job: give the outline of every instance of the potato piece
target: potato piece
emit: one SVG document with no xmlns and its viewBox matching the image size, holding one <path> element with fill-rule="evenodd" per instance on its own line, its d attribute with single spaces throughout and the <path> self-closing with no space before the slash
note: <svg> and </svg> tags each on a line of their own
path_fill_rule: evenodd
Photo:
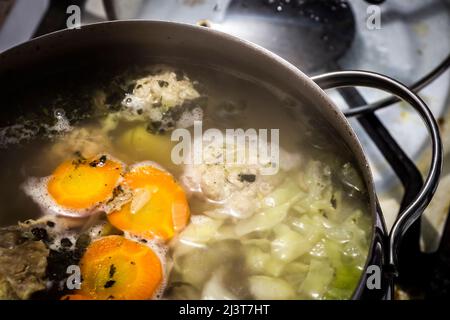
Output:
<svg viewBox="0 0 450 320">
<path fill-rule="evenodd" d="M 117 147 L 121 153 L 127 156 L 127 157 L 136 161 L 150 160 L 158 163 L 164 167 L 170 170 L 175 166 L 171 159 L 171 153 L 174 145 L 169 135 L 157 135 L 149 133 L 143 125 L 139 125 L 124 132 L 119 138 L 117 142 Z"/>
</svg>

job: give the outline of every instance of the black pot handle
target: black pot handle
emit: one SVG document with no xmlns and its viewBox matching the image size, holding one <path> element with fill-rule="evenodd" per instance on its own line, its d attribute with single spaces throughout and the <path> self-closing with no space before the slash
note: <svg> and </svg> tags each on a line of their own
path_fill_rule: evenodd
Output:
<svg viewBox="0 0 450 320">
<path fill-rule="evenodd" d="M 437 123 L 432 113 L 424 101 L 407 87 L 401 83 L 389 77 L 376 73 L 364 71 L 339 71 L 312 77 L 312 80 L 318 84 L 322 89 L 327 89 L 345 87 L 353 87 L 357 86 L 368 87 L 386 91 L 400 98 L 410 104 L 419 114 L 426 125 L 431 138 L 432 146 L 432 151 L 431 164 L 425 181 L 421 189 L 411 202 L 398 216 L 389 234 L 389 240 L 387 261 L 392 271 L 396 272 L 397 268 L 397 255 L 401 239 L 408 229 L 421 215 L 431 200 L 438 185 L 440 175 L 442 168 L 442 146 L 441 139 Z"/>
</svg>

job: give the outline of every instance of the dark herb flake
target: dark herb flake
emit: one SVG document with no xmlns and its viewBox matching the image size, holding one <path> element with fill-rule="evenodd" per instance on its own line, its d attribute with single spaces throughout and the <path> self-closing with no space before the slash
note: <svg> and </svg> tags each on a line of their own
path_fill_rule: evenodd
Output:
<svg viewBox="0 0 450 320">
<path fill-rule="evenodd" d="M 105 155 L 103 155 L 97 160 L 92 161 L 89 165 L 92 167 L 103 166 L 104 166 L 107 160 L 107 156 Z"/>
<path fill-rule="evenodd" d="M 168 85 L 170 84 L 166 81 L 162 80 L 158 80 L 158 83 L 161 88 L 166 87 L 170 86 Z"/>
<path fill-rule="evenodd" d="M 31 232 L 33 235 L 35 240 L 40 241 L 38 240 L 48 241 L 49 239 L 47 231 L 43 228 L 33 228 L 31 231 Z"/>
<path fill-rule="evenodd" d="M 60 240 L 60 243 L 62 247 L 66 248 L 70 248 L 72 245 L 72 241 L 71 243 L 70 239 L 66 238 L 64 238 Z"/>
<path fill-rule="evenodd" d="M 116 282 L 115 280 L 110 280 L 106 282 L 104 286 L 104 288 L 109 288 L 113 287 Z"/>
<path fill-rule="evenodd" d="M 337 207 L 337 201 L 334 195 L 334 193 L 330 201 L 333 208 L 336 209 Z"/>
<path fill-rule="evenodd" d="M 247 182 L 252 183 L 256 181 L 256 175 L 254 174 L 241 174 L 243 173 L 239 174 L 239 180 L 242 182 Z"/>
<path fill-rule="evenodd" d="M 115 189 L 114 187 L 113 194 L 113 199 L 115 198 L 124 192 L 124 191 L 121 185 L 117 186 Z"/>
<path fill-rule="evenodd" d="M 46 224 L 48 227 L 53 228 L 55 227 L 55 222 L 51 221 L 47 221 Z"/>
<path fill-rule="evenodd" d="M 114 264 L 113 263 L 110 267 L 109 273 L 109 277 L 112 278 L 113 278 L 116 271 L 116 268 Z"/>
</svg>

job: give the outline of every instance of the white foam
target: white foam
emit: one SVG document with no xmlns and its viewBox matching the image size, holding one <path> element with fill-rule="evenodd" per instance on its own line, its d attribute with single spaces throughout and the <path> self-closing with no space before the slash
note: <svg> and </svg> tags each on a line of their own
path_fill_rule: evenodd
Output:
<svg viewBox="0 0 450 320">
<path fill-rule="evenodd" d="M 47 124 L 29 120 L 6 127 L 0 128 L 0 147 L 5 147 L 9 145 L 18 144 L 22 142 L 30 140 L 37 136 L 43 128 L 44 136 L 52 138 L 56 134 L 60 134 L 72 131 L 73 129 L 63 109 L 56 109 L 54 113 L 55 123 L 51 126 Z"/>
<path fill-rule="evenodd" d="M 128 167 L 130 172 L 138 168 L 140 168 L 148 166 L 158 169 L 169 174 L 172 174 L 164 168 L 164 167 L 157 163 L 153 161 L 147 160 L 149 161 L 144 161 L 136 163 Z"/>
<path fill-rule="evenodd" d="M 63 109 L 56 109 L 54 113 L 54 114 L 56 121 L 54 125 L 49 127 L 48 126 L 48 130 L 52 132 L 55 131 L 58 133 L 62 133 L 69 132 L 73 130 L 73 127 L 71 126 L 69 121 L 65 115 L 65 113 Z"/>
<path fill-rule="evenodd" d="M 52 250 L 58 251 L 62 249 L 69 250 L 73 250 L 75 247 L 76 242 L 78 238 L 78 236 L 75 232 L 65 231 L 67 232 L 62 232 L 54 234 L 53 243 L 48 247 Z M 60 244 L 62 239 L 69 239 L 72 244 L 72 246 L 68 248 L 69 247 L 64 247 Z"/>
<path fill-rule="evenodd" d="M 21 124 L 16 124 L 11 126 L 0 128 L 0 147 L 5 147 L 9 145 L 18 144 L 24 141 L 28 141 L 37 135 L 39 131 L 39 126 L 32 126 Z"/>
<path fill-rule="evenodd" d="M 70 217 L 85 217 L 91 215 L 95 213 L 91 208 L 87 209 L 83 209 L 77 210 L 63 207 L 56 203 L 52 196 L 49 194 L 47 186 L 51 177 L 50 176 L 46 177 L 40 178 L 33 177 L 28 179 L 22 186 L 23 191 L 35 201 L 39 206 L 44 214 L 58 215 Z"/>
<path fill-rule="evenodd" d="M 106 203 L 99 203 L 89 208 L 83 209 L 72 209 L 64 207 L 58 204 L 48 191 L 48 184 L 52 176 L 48 176 L 43 178 L 31 177 L 21 186 L 24 192 L 34 200 L 40 207 L 44 215 L 50 214 L 55 215 L 77 218 L 90 216 L 106 210 L 108 209 Z M 106 155 L 108 159 L 120 164 L 124 168 L 125 166 L 122 162 L 109 155 Z M 122 177 L 117 180 L 116 186 L 121 183 Z"/>
<path fill-rule="evenodd" d="M 137 114 L 138 110 L 143 110 L 145 107 L 145 100 L 139 97 L 132 94 L 126 94 L 124 99 L 122 101 L 122 105 L 127 108 L 130 112 Z"/>
<path fill-rule="evenodd" d="M 182 113 L 180 118 L 177 122 L 177 128 L 188 128 L 192 126 L 193 126 L 195 121 L 202 121 L 204 114 L 202 109 L 197 107 L 190 111 L 186 111 Z"/>
</svg>

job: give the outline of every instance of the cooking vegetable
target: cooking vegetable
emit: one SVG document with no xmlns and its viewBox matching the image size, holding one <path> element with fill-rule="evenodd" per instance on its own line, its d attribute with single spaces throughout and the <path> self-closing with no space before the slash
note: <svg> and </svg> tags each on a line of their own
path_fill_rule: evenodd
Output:
<svg viewBox="0 0 450 320">
<path fill-rule="evenodd" d="M 190 224 L 180 235 L 178 240 L 182 243 L 190 245 L 196 247 L 203 246 L 209 241 L 217 234 L 218 230 L 222 223 L 222 220 L 215 220 L 205 216 L 199 217 L 193 217 Z"/>
<path fill-rule="evenodd" d="M 236 261 L 235 269 L 245 275 L 240 282 L 250 293 L 253 298 L 262 299 L 335 299 L 349 298 L 362 271 L 368 247 L 366 229 L 370 222 L 364 218 L 360 211 L 349 208 L 339 189 L 333 190 L 330 168 L 318 161 L 311 161 L 305 164 L 305 170 L 296 180 L 295 176 L 289 176 L 283 179 L 275 189 L 257 200 L 260 209 L 247 219 L 233 219 L 212 215 L 195 217 L 192 222 L 178 238 L 180 244 L 176 246 L 173 255 L 174 263 L 173 280 L 186 285 L 183 292 L 191 292 L 189 286 L 202 290 L 202 298 L 223 298 L 236 295 L 230 289 L 230 284 L 223 281 L 221 272 L 230 272 L 223 268 L 224 261 L 233 261 L 230 254 L 225 252 L 218 258 L 210 253 L 220 244 L 238 240 L 243 251 L 236 250 L 237 257 L 243 257 L 243 267 Z M 195 297 L 199 297 L 197 290 Z"/>
<path fill-rule="evenodd" d="M 285 266 L 284 262 L 278 259 L 273 257 L 270 253 L 266 252 L 254 245 L 249 245 L 244 249 L 246 260 L 246 267 L 248 271 L 252 274 L 264 274 L 276 277 L 280 276 Z"/>
<path fill-rule="evenodd" d="M 293 299 L 295 296 L 295 290 L 285 281 L 281 279 L 271 277 L 263 276 L 253 276 L 249 278 L 250 290 L 255 299 L 262 300 L 284 300 Z"/>
<path fill-rule="evenodd" d="M 235 300 L 238 298 L 233 295 L 230 291 L 225 288 L 223 281 L 224 271 L 223 269 L 219 269 L 210 279 L 205 285 L 202 294 L 202 300 Z"/>
<path fill-rule="evenodd" d="M 175 167 L 171 159 L 171 153 L 174 145 L 170 139 L 170 135 L 153 134 L 148 132 L 144 125 L 139 125 L 124 132 L 117 141 L 118 148 L 123 154 L 127 156 L 139 161 L 149 160 L 164 164 L 169 170 Z"/>
<path fill-rule="evenodd" d="M 237 235 L 241 236 L 257 231 L 261 231 L 273 228 L 275 226 L 285 219 L 287 215 L 290 205 L 290 203 L 286 203 L 277 207 L 269 208 L 264 211 L 260 212 L 249 218 L 241 221 L 237 223 L 235 227 L 235 231 Z"/>
<path fill-rule="evenodd" d="M 293 206 L 294 209 L 301 214 L 307 213 L 314 214 L 319 214 L 322 212 L 330 213 L 330 216 L 336 212 L 336 210 L 333 206 L 333 186 L 330 167 L 320 161 L 309 161 L 306 166 L 304 171 L 299 176 L 299 184 L 306 194 L 302 199 Z"/>
<path fill-rule="evenodd" d="M 185 255 L 181 256 L 176 262 L 174 270 L 179 272 L 179 277 L 175 275 L 175 279 L 182 283 L 187 283 L 200 290 L 202 289 L 202 286 L 208 278 L 212 273 L 214 269 L 218 264 L 218 260 L 215 256 L 211 254 L 205 249 L 194 249 L 194 250 Z"/>
<path fill-rule="evenodd" d="M 69 160 L 64 162 L 54 171 L 48 183 L 48 191 L 54 200 L 61 206 L 73 209 L 84 209 L 89 208 L 112 197 L 113 191 L 117 186 L 122 170 L 122 165 L 106 156 L 101 156 L 87 160 L 83 159 Z"/>
<path fill-rule="evenodd" d="M 80 263 L 81 271 L 83 280 L 81 290 L 78 294 L 94 299 L 101 300 L 112 299 L 127 300 L 150 299 L 154 297 L 162 283 L 164 273 L 161 262 L 158 256 L 147 246 L 125 238 L 120 236 L 108 236 L 93 242 L 87 249 Z"/>
<path fill-rule="evenodd" d="M 133 194 L 133 200 L 118 210 L 108 215 L 108 218 L 112 225 L 121 230 L 126 231 L 138 236 L 146 238 L 152 238 L 156 237 L 165 240 L 171 239 L 176 233 L 181 231 L 186 225 L 190 217 L 189 209 L 185 194 L 181 187 L 175 182 L 172 176 L 168 173 L 149 165 L 143 165 L 136 167 L 125 175 L 124 185 L 132 190 Z"/>
<path fill-rule="evenodd" d="M 286 179 L 286 181 L 284 182 L 271 193 L 263 199 L 265 206 L 270 207 L 274 207 L 279 206 L 287 202 L 289 202 L 298 197 L 301 190 L 299 186 L 291 179 Z"/>
<path fill-rule="evenodd" d="M 292 262 L 288 264 L 283 268 L 282 276 L 283 280 L 284 278 L 292 287 L 296 288 L 300 288 L 301 283 L 302 284 L 306 277 L 308 273 L 309 269 L 309 261 L 308 263 L 300 262 Z"/>
<path fill-rule="evenodd" d="M 307 298 L 314 299 L 322 299 L 327 290 L 329 285 L 333 278 L 334 270 L 327 261 L 313 259 L 310 264 L 309 271 L 306 278 L 301 285 L 300 290 Z"/>
<path fill-rule="evenodd" d="M 190 251 L 179 252 L 178 245 L 175 254 L 173 255 L 177 257 L 174 262 L 174 266 L 172 272 L 172 281 L 189 284 L 201 291 L 207 280 L 210 279 L 217 269 L 221 267 L 227 267 L 227 272 L 229 272 L 230 268 L 235 270 L 240 264 L 239 258 L 241 254 L 239 243 L 238 241 L 228 240 L 226 241 L 221 241 L 207 244 L 209 246 L 197 247 L 191 247 Z"/>
<path fill-rule="evenodd" d="M 271 242 L 271 251 L 273 256 L 283 261 L 288 262 L 292 261 L 306 253 L 311 249 L 315 242 L 310 241 L 296 232 L 291 230 L 288 226 L 281 224 L 276 226 L 274 231 L 275 235 L 275 239 Z"/>
</svg>

